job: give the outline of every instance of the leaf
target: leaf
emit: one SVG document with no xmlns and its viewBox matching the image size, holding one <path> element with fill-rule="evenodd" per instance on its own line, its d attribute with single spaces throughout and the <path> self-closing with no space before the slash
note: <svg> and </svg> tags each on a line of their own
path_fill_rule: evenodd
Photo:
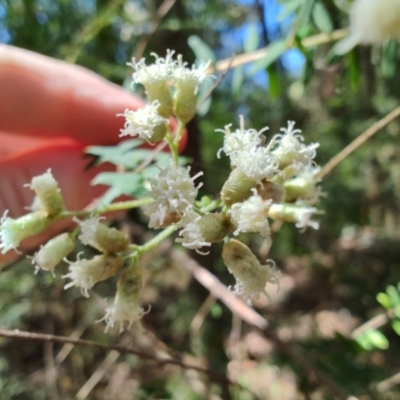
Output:
<svg viewBox="0 0 400 400">
<path fill-rule="evenodd" d="M 104 172 L 97 175 L 91 182 L 94 185 L 102 184 L 110 187 L 101 199 L 100 204 L 108 204 L 121 195 L 126 195 L 134 197 L 139 197 L 144 195 L 147 191 L 143 186 L 143 175 L 131 172 L 126 172 L 122 173 L 118 172 Z"/>
<path fill-rule="evenodd" d="M 345 58 L 347 63 L 348 76 L 350 80 L 350 87 L 351 85 L 352 90 L 356 91 L 359 87 L 360 83 L 360 72 L 358 64 L 355 53 L 354 51 L 350 51 L 350 52 L 346 54 Z"/>
<path fill-rule="evenodd" d="M 244 52 L 247 53 L 255 51 L 258 47 L 260 42 L 260 35 L 258 27 L 258 24 L 254 23 L 250 23 L 248 29 L 245 39 L 244 44 Z"/>
<path fill-rule="evenodd" d="M 188 39 L 188 44 L 194 53 L 198 62 L 202 61 L 206 62 L 210 60 L 210 61 L 215 62 L 216 59 L 213 51 L 199 36 L 195 35 L 191 35 Z"/>
<path fill-rule="evenodd" d="M 377 301 L 387 310 L 392 308 L 392 304 L 390 299 L 388 295 L 385 293 L 378 293 L 376 297 Z"/>
<path fill-rule="evenodd" d="M 273 42 L 266 47 L 266 55 L 258 61 L 254 62 L 252 66 L 249 71 L 249 75 L 253 75 L 259 71 L 266 69 L 284 53 L 287 49 L 286 41 L 284 39 Z"/>
<path fill-rule="evenodd" d="M 374 329 L 369 329 L 365 334 L 372 345 L 377 348 L 382 350 L 386 350 L 389 346 L 389 342 L 385 335 L 379 331 Z"/>
<path fill-rule="evenodd" d="M 386 350 L 389 346 L 389 342 L 385 335 L 379 331 L 375 329 L 370 329 L 355 338 L 356 342 L 363 348 L 368 351 L 372 350 L 375 348 L 382 350 Z"/>
<path fill-rule="evenodd" d="M 284 20 L 287 17 L 294 13 L 300 7 L 303 2 L 303 0 L 293 0 L 286 3 L 283 10 L 278 16 L 278 22 L 280 22 Z"/>
<path fill-rule="evenodd" d="M 333 26 L 332 21 L 329 14 L 324 5 L 322 2 L 318 2 L 314 4 L 312 11 L 312 17 L 315 24 L 318 29 L 323 32 L 327 33 L 331 33 L 333 30 Z"/>
<path fill-rule="evenodd" d="M 308 24 L 312 10 L 314 2 L 314 0 L 306 0 L 303 2 L 303 6 L 299 14 L 298 19 L 296 23 L 299 29 Z"/>
<path fill-rule="evenodd" d="M 390 285 L 386 287 L 386 292 L 388 295 L 390 299 L 393 308 L 399 305 L 400 305 L 400 297 L 399 293 L 396 288 L 396 287 Z"/>
<path fill-rule="evenodd" d="M 240 93 L 242 87 L 244 75 L 243 72 L 243 68 L 242 66 L 238 66 L 233 69 L 232 80 L 231 88 L 232 94 L 237 97 Z"/>
<path fill-rule="evenodd" d="M 273 65 L 270 65 L 267 70 L 269 81 L 269 92 L 272 99 L 276 99 L 279 97 L 280 93 L 280 83 L 279 76 L 276 69 Z"/>
<path fill-rule="evenodd" d="M 398 43 L 394 40 L 390 40 L 389 42 L 383 45 L 382 52 L 382 59 L 381 63 L 382 73 L 384 77 L 389 78 L 394 76 L 396 69 L 397 57 Z"/>
<path fill-rule="evenodd" d="M 396 333 L 396 334 L 400 336 L 400 320 L 396 320 L 398 319 L 392 321 L 391 325 L 393 329 Z"/>
</svg>

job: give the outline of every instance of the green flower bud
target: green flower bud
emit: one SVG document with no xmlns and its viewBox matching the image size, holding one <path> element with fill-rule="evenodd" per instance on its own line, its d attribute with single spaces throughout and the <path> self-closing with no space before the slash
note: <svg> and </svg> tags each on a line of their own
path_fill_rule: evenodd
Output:
<svg viewBox="0 0 400 400">
<path fill-rule="evenodd" d="M 72 235 L 67 233 L 62 234 L 57 236 L 52 239 L 43 246 L 40 249 L 32 258 L 32 262 L 36 267 L 36 272 L 41 269 L 48 271 L 51 271 L 54 275 L 54 270 L 57 265 L 62 261 L 64 257 L 68 256 L 75 248 L 75 240 Z"/>
<path fill-rule="evenodd" d="M 116 253 L 126 251 L 129 245 L 129 240 L 127 236 L 120 231 L 114 228 L 110 228 L 99 221 L 105 217 L 96 217 L 94 216 L 86 220 L 82 221 L 74 217 L 75 222 L 79 223 L 81 229 L 81 233 L 79 237 L 83 244 L 91 246 L 104 253 Z"/>
<path fill-rule="evenodd" d="M 140 293 L 143 283 L 142 275 L 139 267 L 134 263 L 132 266 L 123 271 L 117 285 L 117 293 L 113 305 L 106 309 L 106 315 L 101 320 L 101 321 L 105 320 L 107 325 L 105 329 L 106 333 L 109 329 L 114 327 L 115 323 L 119 324 L 121 333 L 125 328 L 125 322 L 128 322 L 128 329 L 130 329 L 133 323 L 136 323 L 141 331 L 144 331 L 140 321 L 143 316 L 150 311 L 150 307 L 146 312 L 139 304 L 139 299 Z"/>
<path fill-rule="evenodd" d="M 251 189 L 256 187 L 256 182 L 254 179 L 250 178 L 238 169 L 234 169 L 223 186 L 221 193 L 221 199 L 228 207 L 235 203 L 244 201 L 249 198 L 253 193 Z"/>
<path fill-rule="evenodd" d="M 217 243 L 222 241 L 229 233 L 232 229 L 230 219 L 227 215 L 220 213 L 211 213 L 201 217 L 199 221 L 197 222 L 200 228 L 200 230 L 205 241 L 211 243 Z"/>
<path fill-rule="evenodd" d="M 84 259 L 80 259 L 78 253 L 78 258 L 76 262 L 71 262 L 66 259 L 64 260 L 69 263 L 69 273 L 61 277 L 71 279 L 71 282 L 64 286 L 64 289 L 68 289 L 74 286 L 80 288 L 83 296 L 89 297 L 88 291 L 98 282 L 105 280 L 117 274 L 123 265 L 123 260 L 119 256 L 113 255 L 99 255 L 90 260 Z"/>
<path fill-rule="evenodd" d="M 47 172 L 39 176 L 34 177 L 31 182 L 32 183 L 25 185 L 28 186 L 33 190 L 34 190 L 43 210 L 47 212 L 49 216 L 56 216 L 65 208 L 63 198 L 60 192 L 57 181 L 54 178 L 52 174 L 50 168 Z"/>
<path fill-rule="evenodd" d="M 254 296 L 258 299 L 259 293 L 263 293 L 268 299 L 269 297 L 265 289 L 267 283 L 275 284 L 279 286 L 279 280 L 281 275 L 279 271 L 275 270 L 275 266 L 272 260 L 267 261 L 272 265 L 262 265 L 247 246 L 239 241 L 235 240 L 229 240 L 223 247 L 222 257 L 224 262 L 231 274 L 233 274 L 237 282 L 234 289 L 237 294 L 243 295 L 249 304 L 251 304 L 250 296 Z"/>
<path fill-rule="evenodd" d="M 30 213 L 16 219 L 11 218 L 7 216 L 8 209 L 4 214 L 0 221 L 0 248 L 3 254 L 12 249 L 16 249 L 23 240 L 42 232 L 50 226 L 53 221 L 45 212 L 41 211 Z"/>
</svg>

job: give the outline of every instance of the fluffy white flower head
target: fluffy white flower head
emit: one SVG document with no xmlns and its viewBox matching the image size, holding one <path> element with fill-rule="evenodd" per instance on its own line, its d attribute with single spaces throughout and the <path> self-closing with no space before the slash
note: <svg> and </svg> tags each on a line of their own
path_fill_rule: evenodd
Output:
<svg viewBox="0 0 400 400">
<path fill-rule="evenodd" d="M 134 58 L 130 64 L 135 70 L 135 72 L 133 75 L 133 83 L 139 83 L 145 85 L 149 83 L 153 83 L 159 81 L 166 81 L 170 79 L 173 71 L 176 65 L 176 61 L 173 60 L 174 51 L 167 50 L 167 54 L 165 58 L 160 58 L 157 54 L 153 53 L 151 55 L 155 57 L 155 62 L 150 65 L 146 65 L 144 57 L 137 63 Z"/>
<path fill-rule="evenodd" d="M 150 217 L 149 227 L 154 228 L 159 228 L 163 226 L 167 214 L 173 213 L 177 214 L 180 219 L 192 210 L 193 205 L 199 189 L 202 185 L 201 183 L 196 187 L 193 181 L 204 173 L 200 172 L 192 178 L 189 174 L 190 166 L 186 169 L 175 166 L 171 158 L 169 168 L 160 169 L 158 176 L 153 179 L 152 188 L 150 195 L 155 201 L 144 209 L 145 213 Z"/>
<path fill-rule="evenodd" d="M 268 149 L 264 147 L 259 147 L 255 148 L 250 148 L 237 154 L 235 160 L 235 164 L 238 169 L 239 170 L 248 177 L 258 182 L 262 181 L 264 179 L 269 179 L 278 173 L 278 163 L 275 155 L 268 151 Z"/>
<path fill-rule="evenodd" d="M 254 129 L 245 129 L 244 120 L 243 114 L 239 116 L 240 124 L 240 128 L 233 132 L 230 131 L 231 124 L 225 126 L 224 130 L 216 130 L 225 134 L 223 147 L 218 151 L 217 156 L 220 156 L 221 151 L 224 151 L 227 156 L 231 157 L 231 162 L 235 167 L 235 159 L 238 154 L 249 149 L 254 149 L 261 145 L 262 141 L 262 133 L 268 129 L 268 127 L 263 128 L 262 130 L 258 131 Z"/>
<path fill-rule="evenodd" d="M 302 130 L 294 129 L 295 121 L 288 121 L 288 128 L 281 128 L 282 134 L 275 134 L 267 148 L 276 147 L 273 151 L 278 160 L 280 168 L 284 168 L 289 165 L 293 165 L 300 171 L 314 159 L 316 155 L 316 149 L 319 147 L 319 143 L 313 143 L 309 145 L 303 144 L 304 138 L 300 134 Z"/>
<path fill-rule="evenodd" d="M 201 63 L 197 68 L 194 64 L 191 69 L 187 67 L 187 63 L 182 61 L 182 55 L 177 55 L 178 63 L 173 70 L 172 75 L 175 81 L 178 85 L 182 85 L 188 87 L 192 87 L 194 90 L 193 95 L 196 95 L 199 85 L 208 77 L 207 70 L 211 62 Z"/>
<path fill-rule="evenodd" d="M 7 216 L 9 210 L 6 210 L 3 215 L 0 221 L 0 248 L 3 254 L 12 249 L 16 249 L 19 245 L 23 238 L 21 236 L 21 228 L 15 219 L 11 218 Z"/>
<path fill-rule="evenodd" d="M 72 281 L 65 285 L 63 289 L 68 289 L 75 286 L 81 289 L 82 296 L 89 297 L 88 291 L 98 282 L 109 278 L 117 273 L 121 268 L 123 263 L 122 259 L 116 256 L 110 256 L 101 255 L 89 260 L 80 258 L 81 253 L 79 253 L 77 261 L 73 262 L 66 259 L 63 260 L 69 264 L 69 273 L 61 277 L 64 278 L 68 278 Z"/>
<path fill-rule="evenodd" d="M 147 105 L 146 106 L 135 111 L 125 110 L 125 114 L 119 114 L 119 116 L 124 116 L 126 120 L 124 127 L 120 132 L 120 137 L 127 136 L 137 136 L 142 139 L 147 141 L 152 138 L 155 128 L 163 124 L 167 124 L 169 121 L 158 114 L 158 109 L 160 106 L 160 102 L 156 100 L 152 103 Z"/>
<path fill-rule="evenodd" d="M 30 184 L 26 184 L 25 186 L 29 187 L 37 193 L 40 194 L 45 193 L 52 190 L 60 191 L 59 187 L 58 189 L 58 184 L 52 174 L 51 169 L 48 169 L 44 174 L 37 176 L 33 177 Z"/>
<path fill-rule="evenodd" d="M 231 219 L 237 228 L 232 234 L 237 235 L 241 232 L 257 232 L 266 237 L 270 237 L 270 231 L 267 217 L 272 200 L 263 200 L 257 193 L 255 189 L 253 189 L 254 195 L 242 203 L 235 203 L 230 210 Z"/>
<path fill-rule="evenodd" d="M 183 237 L 176 239 L 176 242 L 182 243 L 184 247 L 195 250 L 198 253 L 204 255 L 208 254 L 208 252 L 205 253 L 200 251 L 199 249 L 205 246 L 211 246 L 211 243 L 206 241 L 204 237 L 199 224 L 197 223 L 201 220 L 201 216 L 197 216 L 197 214 L 193 213 L 194 215 L 192 221 L 186 224 L 186 226 L 178 234 Z"/>
<path fill-rule="evenodd" d="M 111 307 L 106 308 L 105 312 L 105 316 L 98 322 L 102 321 L 106 321 L 106 326 L 105 330 L 106 334 L 115 324 L 119 324 L 119 333 L 123 332 L 125 329 L 125 323 L 127 323 L 127 329 L 130 329 L 135 322 L 138 323 L 142 331 L 144 331 L 140 323 L 140 321 L 144 315 L 150 312 L 150 307 L 146 311 L 135 301 L 130 298 L 126 298 L 118 294 L 117 293 L 114 303 Z"/>
<path fill-rule="evenodd" d="M 400 37 L 400 0 L 355 0 L 352 4 L 350 11 L 350 35 L 341 41 L 334 47 L 337 54 L 345 54 L 358 44 L 370 44 L 379 45 L 389 39 L 395 39 Z"/>
<path fill-rule="evenodd" d="M 79 224 L 81 232 L 79 238 L 83 244 L 91 246 L 97 248 L 98 244 L 96 238 L 96 233 L 100 223 L 100 221 L 105 219 L 105 217 L 93 216 L 92 214 L 91 218 L 84 220 L 80 220 L 74 216 L 73 220 Z"/>
</svg>

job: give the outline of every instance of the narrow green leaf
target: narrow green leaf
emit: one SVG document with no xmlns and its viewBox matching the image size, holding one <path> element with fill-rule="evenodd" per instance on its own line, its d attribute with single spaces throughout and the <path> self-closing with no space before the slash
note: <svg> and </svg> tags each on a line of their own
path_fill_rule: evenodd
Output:
<svg viewBox="0 0 400 400">
<path fill-rule="evenodd" d="M 194 53 L 198 62 L 202 61 L 206 62 L 210 60 L 210 61 L 215 62 L 215 55 L 213 51 L 199 36 L 195 35 L 191 35 L 188 39 L 188 44 Z"/>
<path fill-rule="evenodd" d="M 279 76 L 275 67 L 276 66 L 270 65 L 267 69 L 268 76 L 269 80 L 269 92 L 272 99 L 276 99 L 279 97 L 280 93 L 280 83 Z"/>
<path fill-rule="evenodd" d="M 369 329 L 365 334 L 372 345 L 377 348 L 382 350 L 386 350 L 389 346 L 389 342 L 385 335 L 379 331 L 374 329 Z"/>
<path fill-rule="evenodd" d="M 378 293 L 376 297 L 377 301 L 387 310 L 393 307 L 390 299 L 388 295 L 385 293 Z"/>
<path fill-rule="evenodd" d="M 258 28 L 258 24 L 254 23 L 250 23 L 248 31 L 244 42 L 244 52 L 247 53 L 255 51 L 258 47 L 260 42 L 260 36 Z"/>
<path fill-rule="evenodd" d="M 360 83 L 360 73 L 358 64 L 355 53 L 354 51 L 349 51 L 351 52 L 347 53 L 345 57 L 347 65 L 348 75 L 350 82 L 351 89 L 355 91 L 358 90 Z"/>
<path fill-rule="evenodd" d="M 232 94 L 236 97 L 239 95 L 242 87 L 244 75 L 243 72 L 243 68 L 242 66 L 238 66 L 233 69 L 232 82 L 231 88 Z"/>
<path fill-rule="evenodd" d="M 400 295 L 395 286 L 390 285 L 386 287 L 386 292 L 388 295 L 392 304 L 392 307 L 394 307 L 398 305 L 400 305 Z"/>
<path fill-rule="evenodd" d="M 303 2 L 303 0 L 291 0 L 285 4 L 283 11 L 278 15 L 278 22 L 282 21 L 287 17 L 292 14 L 296 12 Z"/>
<path fill-rule="evenodd" d="M 296 22 L 296 24 L 299 29 L 308 24 L 314 3 L 314 0 L 306 0 L 304 1 L 303 2 L 303 6 L 299 14 L 298 19 Z"/>
<path fill-rule="evenodd" d="M 315 24 L 318 29 L 323 32 L 327 33 L 331 33 L 333 30 L 333 24 L 330 16 L 323 3 L 322 2 L 318 2 L 314 4 L 312 11 L 312 17 Z"/>
<path fill-rule="evenodd" d="M 266 55 L 258 61 L 254 62 L 251 68 L 250 67 L 249 76 L 253 75 L 259 71 L 267 68 L 283 54 L 287 49 L 286 40 L 277 40 L 266 47 Z"/>
<path fill-rule="evenodd" d="M 382 50 L 382 59 L 381 63 L 382 73 L 384 77 L 389 78 L 394 76 L 396 70 L 397 58 L 398 43 L 394 40 L 390 40 L 389 42 L 383 45 Z"/>
<path fill-rule="evenodd" d="M 396 333 L 396 334 L 400 336 L 400 320 L 396 320 L 398 319 L 394 320 L 393 320 L 391 324 L 393 329 Z"/>
</svg>

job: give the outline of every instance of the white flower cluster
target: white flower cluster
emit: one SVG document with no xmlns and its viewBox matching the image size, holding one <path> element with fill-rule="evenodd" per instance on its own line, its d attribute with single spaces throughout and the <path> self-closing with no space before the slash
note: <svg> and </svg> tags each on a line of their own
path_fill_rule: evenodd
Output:
<svg viewBox="0 0 400 400">
<path fill-rule="evenodd" d="M 350 15 L 350 34 L 345 38 L 336 44 L 335 49 L 336 54 L 345 54 L 358 44 L 365 44 L 380 45 L 390 39 L 400 39 L 400 0 L 356 0 L 351 4 Z"/>
<path fill-rule="evenodd" d="M 289 120 L 287 128 L 281 128 L 282 133 L 274 135 L 268 145 L 262 144 L 266 141 L 262 135 L 268 128 L 258 131 L 244 128 L 244 118 L 240 116 L 240 128 L 232 133 L 230 129 L 230 125 L 225 127 L 224 147 L 218 152 L 224 151 L 230 158 L 231 164 L 234 170 L 222 190 L 222 197 L 232 206 L 229 213 L 236 228 L 233 234 L 237 235 L 242 232 L 257 232 L 266 237 L 269 235 L 268 217 L 294 223 L 300 228 L 312 227 L 318 229 L 319 224 L 310 218 L 318 211 L 315 207 L 310 207 L 318 202 L 322 193 L 317 184 L 316 176 L 320 169 L 313 165 L 319 143 L 305 144 L 300 130 L 294 128 L 295 123 Z M 284 203 L 288 202 L 290 206 L 276 202 L 276 195 L 281 191 Z M 238 196 L 231 196 L 236 192 Z M 236 173 L 238 169 L 241 174 Z"/>
<path fill-rule="evenodd" d="M 186 169 L 176 166 L 171 158 L 169 168 L 161 168 L 159 174 L 152 180 L 152 189 L 150 193 L 151 197 L 156 201 L 144 208 L 145 214 L 150 217 L 149 227 L 157 229 L 179 222 L 186 217 L 185 222 L 193 221 L 193 205 L 199 189 L 202 185 L 202 182 L 195 187 L 194 180 L 204 174 L 200 172 L 193 177 L 189 176 L 190 166 Z"/>
<path fill-rule="evenodd" d="M 183 82 L 192 82 L 196 88 L 207 78 L 207 70 L 211 62 L 201 63 L 198 67 L 192 66 L 191 69 L 187 67 L 187 63 L 182 61 L 182 56 L 178 55 L 177 60 L 173 59 L 175 52 L 167 49 L 167 54 L 165 58 L 160 57 L 154 53 L 150 54 L 155 57 L 155 62 L 153 64 L 147 65 L 145 59 L 143 58 L 137 62 L 134 58 L 130 64 L 136 72 L 133 75 L 133 83 L 139 83 L 145 86 L 149 83 L 152 83 L 162 81 L 171 81 L 171 83 L 178 81 Z"/>
<path fill-rule="evenodd" d="M 152 139 L 157 128 L 166 132 L 166 126 L 168 123 L 167 119 L 159 115 L 158 110 L 160 106 L 160 102 L 156 100 L 151 104 L 149 104 L 144 107 L 135 111 L 127 110 L 126 109 L 124 114 L 118 114 L 118 116 L 125 116 L 125 123 L 124 127 L 120 132 L 120 137 L 127 136 L 136 136 L 148 142 L 153 143 Z"/>
</svg>

